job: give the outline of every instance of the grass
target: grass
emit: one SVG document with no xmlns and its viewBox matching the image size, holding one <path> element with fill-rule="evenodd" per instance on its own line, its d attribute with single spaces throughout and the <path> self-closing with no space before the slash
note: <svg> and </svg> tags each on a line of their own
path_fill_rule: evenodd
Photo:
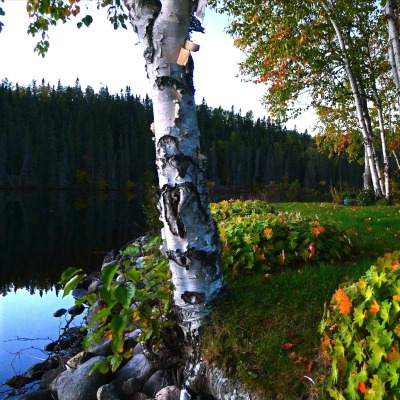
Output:
<svg viewBox="0 0 400 400">
<path fill-rule="evenodd" d="M 400 211 L 398 207 L 381 206 L 359 207 L 347 207 L 326 203 L 285 203 L 274 205 L 278 211 L 299 212 L 303 215 L 318 218 L 322 225 L 327 222 L 334 222 L 353 237 L 357 244 L 359 251 L 356 258 L 347 263 L 335 264 L 306 265 L 300 269 L 286 268 L 280 272 L 265 275 L 259 271 L 241 275 L 233 280 L 228 274 L 227 279 L 230 290 L 229 298 L 213 315 L 211 326 L 204 339 L 204 356 L 211 364 L 225 368 L 228 375 L 239 379 L 249 390 L 257 393 L 264 399 L 292 399 L 325 398 L 322 387 L 326 369 L 319 357 L 319 349 L 320 337 L 318 327 L 322 314 L 324 303 L 329 301 L 336 288 L 345 281 L 358 279 L 374 262 L 378 256 L 398 249 L 400 236 Z M 316 384 L 312 385 L 307 377 L 311 378 Z"/>
</svg>

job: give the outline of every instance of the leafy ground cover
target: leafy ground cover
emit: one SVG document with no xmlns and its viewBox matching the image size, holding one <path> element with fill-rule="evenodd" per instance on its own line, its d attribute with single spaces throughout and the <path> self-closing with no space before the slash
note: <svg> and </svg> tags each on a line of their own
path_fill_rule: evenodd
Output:
<svg viewBox="0 0 400 400">
<path fill-rule="evenodd" d="M 261 268 L 246 269 L 237 265 L 234 273 L 225 272 L 230 290 L 230 297 L 214 314 L 211 327 L 204 340 L 205 356 L 211 364 L 226 368 L 228 374 L 241 380 L 249 389 L 257 391 L 264 399 L 328 398 L 323 390 L 326 377 L 326 363 L 320 354 L 321 336 L 318 331 L 325 304 L 329 302 L 339 285 L 356 281 L 366 272 L 379 256 L 398 249 L 400 237 L 400 208 L 387 206 L 349 207 L 326 203 L 282 203 L 265 210 L 290 214 L 299 213 L 308 223 L 316 220 L 321 227 L 335 225 L 342 229 L 355 245 L 357 253 L 349 258 L 336 259 L 331 261 L 309 262 L 266 272 Z"/>
</svg>

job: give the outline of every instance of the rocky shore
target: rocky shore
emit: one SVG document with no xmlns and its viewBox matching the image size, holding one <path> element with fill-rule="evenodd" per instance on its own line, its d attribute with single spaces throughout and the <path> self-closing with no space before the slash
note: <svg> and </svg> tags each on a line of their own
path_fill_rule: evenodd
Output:
<svg viewBox="0 0 400 400">
<path fill-rule="evenodd" d="M 96 301 L 90 306 L 86 305 L 74 306 L 68 310 L 62 309 L 54 312 L 56 318 L 67 315 L 65 328 L 57 340 L 48 344 L 45 349 L 50 354 L 46 361 L 33 366 L 24 374 L 8 380 L 6 384 L 15 389 L 20 389 L 30 382 L 38 381 L 41 389 L 22 395 L 21 400 L 131 400 L 178 400 L 182 398 L 188 399 L 186 392 L 181 394 L 182 376 L 185 361 L 181 352 L 182 345 L 176 336 L 174 346 L 153 346 L 147 342 L 138 340 L 142 330 L 138 329 L 124 334 L 124 351 L 132 352 L 132 357 L 124 362 L 113 372 L 102 373 L 99 368 L 93 370 L 95 363 L 107 361 L 107 357 L 113 354 L 111 346 L 111 338 L 104 338 L 98 342 L 92 342 L 86 352 L 83 348 L 83 341 L 87 333 L 85 328 L 71 326 L 75 316 L 84 313 L 84 322 L 94 332 L 98 327 L 98 323 L 90 324 L 102 306 L 102 301 L 98 293 L 101 286 L 100 272 L 86 278 L 73 290 L 72 295 L 77 299 L 92 294 L 96 294 Z M 251 396 L 243 390 L 238 382 L 231 382 L 226 379 L 222 371 L 202 363 L 197 374 L 202 376 L 201 383 L 193 391 L 191 399 L 231 399 L 256 400 L 258 396 Z M 120 252 L 112 251 L 104 258 L 103 267 L 111 262 L 123 262 Z M 146 245 L 147 237 L 141 237 L 133 243 L 143 249 Z M 139 254 L 135 262 L 141 262 L 142 254 Z"/>
</svg>

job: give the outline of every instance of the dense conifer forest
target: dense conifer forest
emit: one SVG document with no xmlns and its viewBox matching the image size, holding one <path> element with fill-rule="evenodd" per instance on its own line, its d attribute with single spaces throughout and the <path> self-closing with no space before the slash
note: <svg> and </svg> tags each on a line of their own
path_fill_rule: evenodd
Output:
<svg viewBox="0 0 400 400">
<path fill-rule="evenodd" d="M 110 94 L 105 86 L 97 93 L 90 87 L 82 89 L 77 79 L 75 87 L 50 86 L 43 81 L 39 86 L 34 80 L 27 88 L 3 80 L 0 87 L 0 188 L 39 189 L 124 190 L 143 185 L 144 176 L 155 175 L 155 156 L 150 125 L 153 119 L 151 99 L 133 95 L 129 87 L 117 94 Z M 266 185 L 294 182 L 304 189 L 325 190 L 334 185 L 357 187 L 361 184 L 362 168 L 355 163 L 349 164 L 345 156 L 328 157 L 318 152 L 313 138 L 308 134 L 286 129 L 268 119 L 254 119 L 250 111 L 245 116 L 233 109 L 210 108 L 204 100 L 198 107 L 198 114 L 202 151 L 208 158 L 207 178 L 217 186 L 238 189 L 262 188 Z"/>
</svg>

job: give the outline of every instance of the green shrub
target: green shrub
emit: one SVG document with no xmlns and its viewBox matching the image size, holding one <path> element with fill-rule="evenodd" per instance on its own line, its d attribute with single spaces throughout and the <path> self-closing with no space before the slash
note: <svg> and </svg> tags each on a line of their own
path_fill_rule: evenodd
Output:
<svg viewBox="0 0 400 400">
<path fill-rule="evenodd" d="M 101 274 L 102 286 L 99 291 L 100 298 L 105 305 L 91 321 L 87 328 L 90 329 L 96 322 L 100 322 L 99 328 L 94 330 L 85 337 L 84 346 L 86 351 L 92 342 L 99 342 L 105 338 L 112 338 L 111 347 L 113 353 L 106 361 L 97 363 L 93 366 L 102 372 L 107 372 L 110 368 L 113 372 L 117 369 L 124 359 L 132 356 L 131 349 L 124 349 L 125 338 L 124 333 L 140 328 L 142 332 L 136 341 L 148 341 L 156 346 L 170 337 L 170 329 L 176 322 L 170 318 L 172 310 L 172 285 L 167 259 L 160 251 L 161 239 L 157 237 L 149 238 L 144 252 L 138 245 L 128 245 L 121 253 L 121 261 L 115 261 L 103 266 Z M 64 297 L 86 276 L 76 269 L 70 268 L 63 272 L 60 283 L 64 286 Z M 97 298 L 96 293 L 77 299 L 76 304 L 86 303 L 93 305 Z M 142 256 L 141 261 L 137 264 L 138 256 Z M 130 306 L 135 303 L 135 307 Z"/>
<path fill-rule="evenodd" d="M 302 217 L 300 213 L 275 212 L 272 206 L 260 201 L 252 202 L 235 200 L 237 201 L 225 201 L 211 207 L 213 215 L 217 222 L 221 244 L 222 264 L 225 271 L 231 271 L 235 277 L 242 270 L 260 269 L 265 271 L 275 267 L 282 267 L 287 265 L 298 266 L 306 263 L 319 261 L 330 262 L 341 259 L 350 254 L 352 249 L 351 240 L 336 226 L 328 224 L 321 225 L 318 220 Z"/>
<path fill-rule="evenodd" d="M 377 199 L 375 193 L 371 190 L 362 190 L 357 196 L 357 204 L 360 206 L 368 206 L 373 205 L 375 204 Z"/>
<path fill-rule="evenodd" d="M 399 349 L 400 339 L 400 279 L 399 252 L 387 254 L 376 262 L 358 282 L 348 283 L 337 289 L 331 300 L 329 307 L 325 307 L 324 316 L 320 325 L 320 331 L 323 335 L 321 342 L 322 355 L 330 365 L 330 375 L 326 382 L 327 391 L 332 398 L 344 400 L 362 399 L 371 400 L 400 398 L 400 354 Z"/>
</svg>

